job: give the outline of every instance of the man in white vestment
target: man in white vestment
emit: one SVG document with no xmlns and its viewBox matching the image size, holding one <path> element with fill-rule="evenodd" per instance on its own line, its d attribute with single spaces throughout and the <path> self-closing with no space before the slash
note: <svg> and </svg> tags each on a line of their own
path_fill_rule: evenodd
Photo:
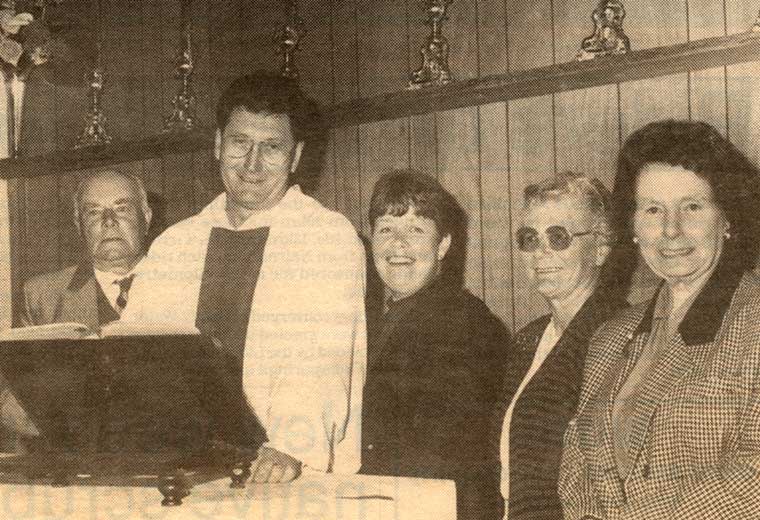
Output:
<svg viewBox="0 0 760 520">
<path fill-rule="evenodd" d="M 257 482 L 286 482 L 296 477 L 302 469 L 354 473 L 360 468 L 360 408 L 366 368 L 366 339 L 364 301 L 365 267 L 364 249 L 353 227 L 344 216 L 327 209 L 301 191 L 296 169 L 313 127 L 315 108 L 294 83 L 281 77 L 264 73 L 240 77 L 229 86 L 218 103 L 215 148 L 225 191 L 198 214 L 167 229 L 153 243 L 130 292 L 130 303 L 121 320 L 175 322 L 194 325 L 202 332 L 216 338 L 230 356 L 241 360 L 243 390 L 250 406 L 266 430 L 267 440 L 252 467 L 252 479 Z"/>
</svg>

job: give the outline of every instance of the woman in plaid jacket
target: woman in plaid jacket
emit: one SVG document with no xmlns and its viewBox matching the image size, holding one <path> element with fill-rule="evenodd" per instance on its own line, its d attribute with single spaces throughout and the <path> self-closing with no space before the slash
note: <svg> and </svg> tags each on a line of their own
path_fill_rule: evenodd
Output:
<svg viewBox="0 0 760 520">
<path fill-rule="evenodd" d="M 620 314 L 597 330 L 589 347 L 578 409 L 565 435 L 559 487 L 565 519 L 747 519 L 760 517 L 760 278 L 753 272 L 759 239 L 758 170 L 731 144 L 707 123 L 663 121 L 650 124 L 632 134 L 621 150 L 613 198 L 616 222 L 623 252 L 634 256 L 636 244 L 648 267 L 664 281 L 653 299 Z"/>
</svg>

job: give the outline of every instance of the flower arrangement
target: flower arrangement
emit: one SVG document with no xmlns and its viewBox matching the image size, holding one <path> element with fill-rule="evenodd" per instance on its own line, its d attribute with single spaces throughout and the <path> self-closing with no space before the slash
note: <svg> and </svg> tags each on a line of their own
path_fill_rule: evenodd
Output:
<svg viewBox="0 0 760 520">
<path fill-rule="evenodd" d="M 17 2 L 13 0 L 0 0 L 0 62 L 6 75 L 13 74 L 23 80 L 35 66 L 55 61 L 69 62 L 71 58 L 71 51 L 67 43 L 57 34 L 65 24 L 59 20 L 51 19 L 50 9 L 59 6 L 65 0 L 36 0 L 28 2 Z"/>
</svg>

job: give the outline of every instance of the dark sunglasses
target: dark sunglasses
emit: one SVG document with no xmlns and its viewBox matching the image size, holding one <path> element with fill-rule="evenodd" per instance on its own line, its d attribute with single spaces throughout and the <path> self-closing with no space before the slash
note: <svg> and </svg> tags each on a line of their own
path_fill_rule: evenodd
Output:
<svg viewBox="0 0 760 520">
<path fill-rule="evenodd" d="M 595 233 L 591 231 L 572 233 L 562 226 L 549 226 L 545 232 L 549 246 L 555 251 L 561 251 L 567 249 L 570 245 L 574 237 L 587 235 Z M 519 250 L 526 252 L 532 252 L 536 250 L 540 247 L 540 242 L 539 233 L 536 229 L 529 227 L 521 227 L 516 234 L 516 242 Z"/>
</svg>

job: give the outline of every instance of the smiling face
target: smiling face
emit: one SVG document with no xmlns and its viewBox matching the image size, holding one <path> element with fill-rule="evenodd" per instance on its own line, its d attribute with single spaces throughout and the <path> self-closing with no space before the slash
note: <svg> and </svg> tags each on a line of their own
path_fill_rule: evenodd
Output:
<svg viewBox="0 0 760 520">
<path fill-rule="evenodd" d="M 729 226 L 723 212 L 715 202 L 709 182 L 683 167 L 657 163 L 651 163 L 644 166 L 639 173 L 636 190 L 636 208 L 634 216 L 634 233 L 637 238 L 642 256 L 653 272 L 670 283 L 689 283 L 712 271 L 717 263 L 723 248 L 724 235 Z"/>
<path fill-rule="evenodd" d="M 250 112 L 243 108 L 236 108 L 231 114 L 227 124 L 222 133 L 219 129 L 216 135 L 215 154 L 220 163 L 220 171 L 227 195 L 228 209 L 233 225 L 238 226 L 255 212 L 271 208 L 281 200 L 288 188 L 289 175 L 297 168 L 303 146 L 302 142 L 295 143 L 291 129 L 290 120 L 288 114 L 275 114 L 263 112 Z"/>
<path fill-rule="evenodd" d="M 451 244 L 451 235 L 441 237 L 435 221 L 426 217 L 417 215 L 411 206 L 403 216 L 383 215 L 377 218 L 374 224 L 372 235 L 372 252 L 375 266 L 385 286 L 390 290 L 392 296 L 395 300 L 410 296 L 431 282 L 440 273 L 441 263 Z"/>
<path fill-rule="evenodd" d="M 540 294 L 551 301 L 563 302 L 586 296 L 595 286 L 600 266 L 604 263 L 609 250 L 602 237 L 593 233 L 574 237 L 566 249 L 558 251 L 551 249 L 546 236 L 546 229 L 553 226 L 563 226 L 571 233 L 579 233 L 593 230 L 594 218 L 590 211 L 571 195 L 556 200 L 538 201 L 529 203 L 525 214 L 523 226 L 533 228 L 538 231 L 540 246 L 532 252 L 520 251 L 528 279 Z"/>
<path fill-rule="evenodd" d="M 85 241 L 88 252 L 95 267 L 102 271 L 121 273 L 129 271 L 143 255 L 145 234 L 151 217 L 150 210 L 144 215 L 139 191 L 130 178 L 114 173 L 107 173 L 88 180 L 82 189 L 79 198 L 78 218 L 77 225 Z"/>
</svg>

